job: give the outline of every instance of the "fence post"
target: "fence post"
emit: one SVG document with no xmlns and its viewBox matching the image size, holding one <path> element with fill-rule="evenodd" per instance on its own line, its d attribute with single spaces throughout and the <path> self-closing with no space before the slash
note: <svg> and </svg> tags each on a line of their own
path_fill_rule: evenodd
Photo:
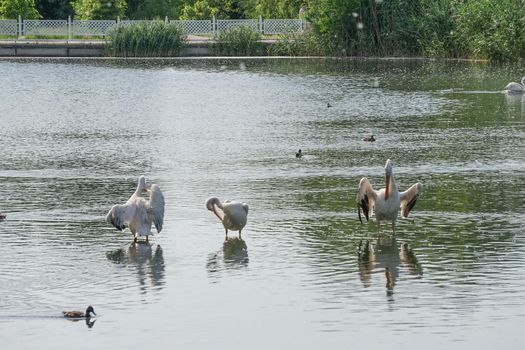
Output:
<svg viewBox="0 0 525 350">
<path fill-rule="evenodd" d="M 117 26 L 121 25 L 120 24 L 120 16 L 117 16 Z"/>
<path fill-rule="evenodd" d="M 19 15 L 18 18 L 18 36 L 19 40 L 23 35 L 22 30 L 22 22 L 21 15 Z"/>
<path fill-rule="evenodd" d="M 214 15 L 212 18 L 212 33 L 215 34 L 216 30 L 216 19 Z"/>
<path fill-rule="evenodd" d="M 168 16 L 165 16 L 165 23 L 169 23 Z"/>
<path fill-rule="evenodd" d="M 71 26 L 72 28 L 71 16 L 68 16 L 67 26 L 68 40 L 70 40 L 72 35 L 72 30 Z"/>
<path fill-rule="evenodd" d="M 262 16 L 260 14 L 259 19 L 259 31 L 262 35 L 264 33 L 263 24 Z"/>
</svg>

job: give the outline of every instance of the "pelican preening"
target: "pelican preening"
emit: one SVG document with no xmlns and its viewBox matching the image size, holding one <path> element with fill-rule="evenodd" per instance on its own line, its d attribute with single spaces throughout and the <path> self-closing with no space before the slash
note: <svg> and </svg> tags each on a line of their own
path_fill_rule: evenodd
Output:
<svg viewBox="0 0 525 350">
<path fill-rule="evenodd" d="M 118 204 L 113 206 L 108 213 L 105 220 L 121 231 L 126 228 L 130 229 L 136 242 L 137 236 L 146 236 L 146 241 L 151 233 L 151 225 L 154 224 L 158 234 L 162 230 L 164 214 L 164 208 L 165 204 L 164 197 L 158 185 L 154 184 L 148 190 L 144 176 L 140 176 L 137 187 L 135 191 L 125 204 Z M 145 192 L 150 192 L 150 197 L 148 201 L 141 195 Z"/>
<path fill-rule="evenodd" d="M 81 311 L 64 311 L 62 312 L 65 318 L 89 318 L 91 317 L 91 313 L 93 313 L 93 315 L 96 315 L 92 306 L 88 306 L 85 312 L 85 313 Z"/>
<path fill-rule="evenodd" d="M 225 229 L 225 239 L 228 240 L 228 230 L 239 231 L 239 238 L 241 238 L 241 232 L 245 225 L 246 225 L 249 206 L 245 203 L 227 200 L 222 204 L 219 199 L 215 197 L 211 197 L 206 202 L 206 208 L 214 213 L 222 223 Z M 222 209 L 218 212 L 217 208 Z"/>
<path fill-rule="evenodd" d="M 521 83 L 512 82 L 506 85 L 504 89 L 506 93 L 512 93 L 516 94 L 523 93 L 525 90 L 525 78 L 524 76 L 521 80 Z"/>
<path fill-rule="evenodd" d="M 377 223 L 377 233 L 380 234 L 380 222 L 391 222 L 393 234 L 395 235 L 395 225 L 400 208 L 402 217 L 406 218 L 414 206 L 419 196 L 422 192 L 422 184 L 418 183 L 414 184 L 407 190 L 403 192 L 399 192 L 393 176 L 392 165 L 392 161 L 388 159 L 385 165 L 385 169 L 386 181 L 385 188 L 378 191 L 374 190 L 368 179 L 365 177 L 360 180 L 357 196 L 358 212 L 359 219 L 362 223 L 361 212 L 362 209 L 367 221 L 373 209 Z"/>
</svg>

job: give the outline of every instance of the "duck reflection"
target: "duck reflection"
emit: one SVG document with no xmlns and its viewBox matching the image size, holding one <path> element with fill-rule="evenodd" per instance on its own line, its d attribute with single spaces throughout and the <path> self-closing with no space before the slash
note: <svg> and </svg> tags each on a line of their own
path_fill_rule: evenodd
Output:
<svg viewBox="0 0 525 350">
<path fill-rule="evenodd" d="M 206 264 L 208 272 L 215 273 L 226 269 L 242 267 L 247 267 L 249 260 L 246 242 L 241 238 L 235 237 L 231 237 L 223 242 L 222 249 L 210 255 Z"/>
<path fill-rule="evenodd" d="M 360 241 L 358 249 L 358 263 L 360 279 L 365 288 L 371 286 L 371 280 L 374 273 L 384 273 L 386 291 L 387 295 L 393 295 L 395 285 L 400 273 L 400 266 L 407 269 L 411 275 L 422 276 L 422 269 L 414 253 L 408 243 L 403 243 L 398 247 L 397 241 L 395 237 L 379 237 L 375 242 L 368 240 Z"/>
<path fill-rule="evenodd" d="M 92 328 L 94 325 L 96 321 L 96 318 L 86 317 L 87 318 L 79 319 L 68 319 L 69 321 L 74 322 L 78 322 L 82 320 L 84 320 L 86 325 L 88 328 Z"/>
<path fill-rule="evenodd" d="M 160 245 L 156 245 L 155 249 L 153 249 L 153 244 L 143 241 L 139 241 L 137 242 L 132 242 L 127 248 L 121 248 L 107 253 L 107 258 L 117 264 L 121 264 L 127 266 L 135 266 L 138 277 L 138 281 L 142 291 L 146 293 L 148 284 L 147 280 L 149 276 L 151 287 L 160 287 L 164 285 L 165 265 L 163 255 L 163 251 Z"/>
</svg>

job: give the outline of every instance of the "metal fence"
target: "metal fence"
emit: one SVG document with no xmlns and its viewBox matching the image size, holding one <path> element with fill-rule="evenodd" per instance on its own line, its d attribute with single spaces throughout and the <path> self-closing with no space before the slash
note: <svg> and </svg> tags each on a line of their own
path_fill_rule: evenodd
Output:
<svg viewBox="0 0 525 350">
<path fill-rule="evenodd" d="M 0 37 L 14 37 L 21 38 L 29 36 L 34 37 L 58 37 L 70 39 L 74 37 L 103 37 L 108 35 L 109 31 L 118 26 L 125 26 L 152 21 L 144 20 L 72 20 L 69 18 L 66 20 L 22 20 L 19 16 L 19 20 L 4 19 L 0 19 Z M 302 32 L 304 27 L 304 22 L 300 19 L 260 19 L 218 20 L 215 17 L 210 20 L 171 20 L 165 19 L 166 23 L 178 24 L 185 34 L 212 34 L 236 27 L 248 27 L 263 34 L 281 34 L 298 32 Z"/>
</svg>

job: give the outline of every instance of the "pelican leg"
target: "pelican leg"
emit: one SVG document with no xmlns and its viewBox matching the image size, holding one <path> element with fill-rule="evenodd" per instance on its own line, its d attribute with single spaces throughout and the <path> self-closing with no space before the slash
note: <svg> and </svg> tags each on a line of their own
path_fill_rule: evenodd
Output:
<svg viewBox="0 0 525 350">
<path fill-rule="evenodd" d="M 395 235 L 395 222 L 392 222 L 392 231 L 394 237 Z"/>
<path fill-rule="evenodd" d="M 379 239 L 380 236 L 380 223 L 381 222 L 377 221 L 377 235 Z"/>
<path fill-rule="evenodd" d="M 225 241 L 229 240 L 228 239 L 228 229 L 225 229 Z"/>
<path fill-rule="evenodd" d="M 241 239 L 241 230 L 239 230 L 239 239 Z"/>
<path fill-rule="evenodd" d="M 146 241 L 148 244 L 149 240 L 149 235 L 146 235 Z"/>
<path fill-rule="evenodd" d="M 137 237 L 135 233 L 132 233 L 134 239 L 134 243 L 138 242 L 137 241 Z"/>
</svg>

